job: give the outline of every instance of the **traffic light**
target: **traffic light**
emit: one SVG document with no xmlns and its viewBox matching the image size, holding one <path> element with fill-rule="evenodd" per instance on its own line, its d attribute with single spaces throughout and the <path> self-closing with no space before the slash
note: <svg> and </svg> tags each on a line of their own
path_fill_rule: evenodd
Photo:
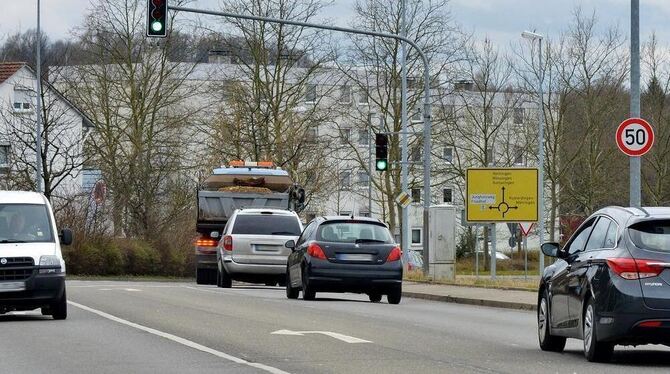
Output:
<svg viewBox="0 0 670 374">
<path fill-rule="evenodd" d="M 388 168 L 388 134 L 376 134 L 376 142 L 375 140 L 376 148 L 376 161 L 375 166 L 377 171 L 386 171 Z"/>
<path fill-rule="evenodd" d="M 167 19 L 168 9 L 167 0 L 148 0 L 147 25 L 147 36 L 152 37 L 166 37 L 167 33 Z"/>
</svg>

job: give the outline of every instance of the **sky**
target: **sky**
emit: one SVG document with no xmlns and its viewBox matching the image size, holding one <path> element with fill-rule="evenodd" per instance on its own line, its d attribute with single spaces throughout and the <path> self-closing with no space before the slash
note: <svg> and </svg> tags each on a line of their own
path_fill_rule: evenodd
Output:
<svg viewBox="0 0 670 374">
<path fill-rule="evenodd" d="M 581 6 L 584 12 L 589 14 L 595 10 L 599 18 L 601 27 L 619 26 L 623 34 L 629 35 L 630 0 L 451 0 L 452 16 L 465 30 L 472 33 L 477 39 L 490 38 L 496 45 L 505 46 L 518 42 L 522 30 L 527 29 L 534 30 L 549 37 L 556 36 L 568 26 L 576 6 Z M 91 3 L 101 0 L 41 0 L 41 8 L 42 28 L 52 40 L 69 38 L 71 30 L 82 22 L 84 14 Z M 36 0 L 0 0 L 0 41 L 8 34 L 33 28 L 36 24 Z M 640 20 L 641 26 L 641 41 L 647 40 L 652 32 L 656 32 L 661 45 L 670 45 L 670 26 L 666 23 L 670 16 L 670 0 L 641 0 Z M 334 23 L 340 25 L 347 25 L 353 16 L 353 5 L 356 0 L 333 0 L 327 13 Z M 191 7 L 216 8 L 219 0 L 195 0 Z"/>
</svg>

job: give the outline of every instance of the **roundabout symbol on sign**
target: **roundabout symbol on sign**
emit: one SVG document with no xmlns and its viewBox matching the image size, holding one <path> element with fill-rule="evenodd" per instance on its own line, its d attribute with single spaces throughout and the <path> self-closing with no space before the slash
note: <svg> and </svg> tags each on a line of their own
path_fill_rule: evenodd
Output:
<svg viewBox="0 0 670 374">
<path fill-rule="evenodd" d="M 654 134 L 652 126 L 646 121 L 640 118 L 631 118 L 622 122 L 617 129 L 616 134 L 616 141 L 619 148 L 626 155 L 633 157 L 641 156 L 647 153 L 651 148 L 654 142 Z"/>
</svg>

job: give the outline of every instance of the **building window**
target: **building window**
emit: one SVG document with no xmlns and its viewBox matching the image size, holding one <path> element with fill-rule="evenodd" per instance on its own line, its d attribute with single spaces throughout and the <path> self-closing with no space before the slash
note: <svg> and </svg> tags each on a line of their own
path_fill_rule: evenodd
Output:
<svg viewBox="0 0 670 374">
<path fill-rule="evenodd" d="M 450 147 L 448 146 L 443 148 L 443 157 L 446 162 L 452 163 L 453 161 L 453 147 Z"/>
<path fill-rule="evenodd" d="M 514 149 L 514 164 L 517 165 L 525 165 L 524 158 L 523 148 L 515 145 Z"/>
<path fill-rule="evenodd" d="M 317 128 L 312 127 L 307 129 L 305 138 L 306 142 L 315 143 L 317 140 L 318 133 Z"/>
<path fill-rule="evenodd" d="M 10 145 L 2 144 L 4 145 L 0 145 L 0 167 L 5 168 L 9 167 L 10 149 Z"/>
<path fill-rule="evenodd" d="M 359 104 L 357 105 L 369 105 L 369 91 L 366 89 L 361 89 L 359 92 L 358 99 L 357 103 Z"/>
<path fill-rule="evenodd" d="M 493 122 L 493 108 L 490 106 L 484 108 L 485 118 L 485 123 L 489 123 Z"/>
<path fill-rule="evenodd" d="M 339 216 L 351 216 L 351 211 L 340 211 L 339 214 Z"/>
<path fill-rule="evenodd" d="M 422 242 L 422 230 L 420 229 L 412 229 L 411 238 L 412 245 L 413 244 L 421 244 Z"/>
<path fill-rule="evenodd" d="M 407 77 L 407 86 L 408 90 L 415 90 L 419 88 L 419 80 L 415 77 Z"/>
<path fill-rule="evenodd" d="M 343 104 L 350 104 L 351 102 L 352 91 L 351 86 L 347 85 L 344 85 L 340 86 L 340 95 L 338 101 Z"/>
<path fill-rule="evenodd" d="M 417 110 L 413 112 L 411 116 L 411 122 L 416 123 L 422 122 L 423 121 L 422 116 L 422 114 L 420 110 Z"/>
<path fill-rule="evenodd" d="M 363 187 L 368 186 L 369 182 L 369 175 L 367 172 L 363 171 L 359 171 L 357 174 L 357 182 L 359 186 Z"/>
<path fill-rule="evenodd" d="M 412 202 L 416 203 L 420 203 L 421 201 L 421 189 L 419 188 L 412 188 L 411 191 Z"/>
<path fill-rule="evenodd" d="M 494 159 L 493 161 L 494 155 L 493 148 L 488 148 L 486 151 L 486 164 L 489 165 L 493 165 L 494 163 Z"/>
<path fill-rule="evenodd" d="M 421 147 L 420 145 L 416 145 L 411 148 L 410 160 L 413 162 L 420 162 L 421 160 Z"/>
<path fill-rule="evenodd" d="M 515 108 L 514 111 L 514 124 L 523 124 L 524 120 L 524 108 Z"/>
<path fill-rule="evenodd" d="M 453 199 L 452 190 L 451 188 L 444 188 L 443 191 L 443 202 L 446 203 L 453 203 Z"/>
<path fill-rule="evenodd" d="M 345 129 L 340 129 L 339 134 L 340 132 L 340 144 L 349 144 L 351 136 L 351 129 L 349 128 L 343 128 Z"/>
<path fill-rule="evenodd" d="M 340 172 L 340 184 L 342 189 L 346 189 L 350 187 L 351 185 L 351 173 L 347 171 L 342 171 L 344 172 Z"/>
<path fill-rule="evenodd" d="M 367 129 L 361 129 L 359 130 L 358 131 L 358 141 L 359 145 L 369 145 L 370 141 L 369 137 L 369 133 Z"/>
<path fill-rule="evenodd" d="M 16 111 L 25 111 L 30 110 L 32 106 L 31 104 L 32 100 L 31 98 L 30 91 L 26 89 L 15 89 L 14 94 L 13 109 Z"/>
<path fill-rule="evenodd" d="M 101 170 L 97 169 L 82 169 L 82 190 L 86 192 L 91 192 L 94 188 L 97 182 L 102 179 L 102 174 Z"/>
<path fill-rule="evenodd" d="M 369 211 L 368 212 L 367 208 L 366 208 L 359 211 L 359 216 L 364 217 L 371 217 L 371 215 Z"/>
<path fill-rule="evenodd" d="M 308 84 L 306 87 L 305 98 L 305 102 L 308 103 L 315 103 L 316 101 L 316 85 L 312 84 Z"/>
</svg>

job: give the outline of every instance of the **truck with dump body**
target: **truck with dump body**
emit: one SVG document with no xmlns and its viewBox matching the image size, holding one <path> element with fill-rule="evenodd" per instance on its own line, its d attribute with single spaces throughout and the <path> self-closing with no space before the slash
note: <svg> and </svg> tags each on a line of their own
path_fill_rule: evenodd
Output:
<svg viewBox="0 0 670 374">
<path fill-rule="evenodd" d="M 198 237 L 195 242 L 196 268 L 196 283 L 201 284 L 216 284 L 217 268 L 217 246 L 228 220 L 236 209 L 253 208 L 266 208 L 283 209 L 299 212 L 304 208 L 305 194 L 304 189 L 293 182 L 287 171 L 275 167 L 272 162 L 231 161 L 228 167 L 215 168 L 211 175 L 202 182 L 197 191 L 197 199 L 198 207 L 196 228 L 198 233 Z"/>
</svg>

